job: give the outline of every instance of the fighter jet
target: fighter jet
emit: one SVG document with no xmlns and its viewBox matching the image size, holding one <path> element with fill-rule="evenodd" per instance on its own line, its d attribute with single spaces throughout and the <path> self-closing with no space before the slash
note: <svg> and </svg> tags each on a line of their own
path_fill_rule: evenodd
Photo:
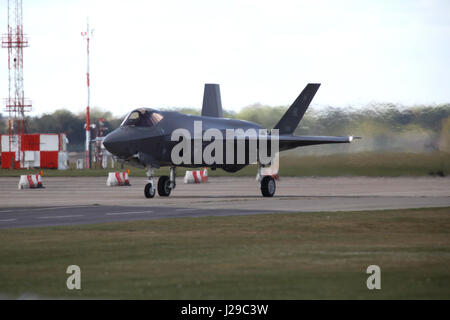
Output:
<svg viewBox="0 0 450 320">
<path fill-rule="evenodd" d="M 297 136 L 293 134 L 320 86 L 318 83 L 309 83 L 271 131 L 256 123 L 242 120 L 223 118 L 219 84 L 205 84 L 201 116 L 183 114 L 175 111 L 165 111 L 148 108 L 139 108 L 132 111 L 126 116 L 119 128 L 108 134 L 103 141 L 105 148 L 120 160 L 147 169 L 148 182 L 143 190 L 146 198 L 154 198 L 157 189 L 159 196 L 168 197 L 176 186 L 175 179 L 176 167 L 223 169 L 228 172 L 235 172 L 252 163 L 258 163 L 259 172 L 269 164 L 275 153 L 299 147 L 322 144 L 349 143 L 353 140 L 353 136 Z M 263 197 L 271 197 L 275 194 L 276 186 L 275 179 L 271 176 L 267 175 L 260 178 L 260 188 Z M 167 166 L 171 168 L 169 176 L 159 176 L 157 186 L 154 182 L 154 169 Z M 264 162 L 260 152 L 264 148 L 272 148 L 269 154 Z M 208 152 L 209 157 L 204 156 Z"/>
</svg>

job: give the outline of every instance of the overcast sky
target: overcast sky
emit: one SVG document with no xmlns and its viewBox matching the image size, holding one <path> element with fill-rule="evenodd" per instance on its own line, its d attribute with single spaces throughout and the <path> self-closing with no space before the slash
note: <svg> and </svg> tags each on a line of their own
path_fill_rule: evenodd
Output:
<svg viewBox="0 0 450 320">
<path fill-rule="evenodd" d="M 91 106 L 109 110 L 120 116 L 135 107 L 201 106 L 204 83 L 220 83 L 224 108 L 238 111 L 243 107 L 257 102 L 270 105 L 289 105 L 308 82 L 321 82 L 322 86 L 313 102 L 315 106 L 362 106 L 372 102 L 390 102 L 408 105 L 450 102 L 450 0 L 342 1 L 229 0 L 95 1 L 23 0 L 24 30 L 29 37 L 30 47 L 24 50 L 24 84 L 26 96 L 33 101 L 33 114 L 39 114 L 61 108 L 67 108 L 74 112 L 82 111 L 86 105 L 86 48 L 81 33 L 86 27 L 87 15 L 94 32 L 91 44 Z M 0 49 L 0 98 L 7 98 L 7 49 Z M 0 33 L 6 33 L 6 0 L 1 0 Z"/>
</svg>

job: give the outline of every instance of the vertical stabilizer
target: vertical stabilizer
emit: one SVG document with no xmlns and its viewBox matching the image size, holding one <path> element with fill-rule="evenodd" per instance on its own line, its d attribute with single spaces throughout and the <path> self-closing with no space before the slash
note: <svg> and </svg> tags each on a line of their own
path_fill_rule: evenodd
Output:
<svg viewBox="0 0 450 320">
<path fill-rule="evenodd" d="M 220 91 L 220 86 L 217 84 L 205 84 L 203 100 L 202 112 L 201 116 L 218 117 L 223 117 L 221 98 Z"/>
<path fill-rule="evenodd" d="M 294 102 L 276 125 L 275 125 L 274 129 L 279 129 L 279 134 L 293 134 L 298 125 L 300 121 L 303 117 L 313 98 L 320 86 L 320 83 L 309 83 Z"/>
</svg>

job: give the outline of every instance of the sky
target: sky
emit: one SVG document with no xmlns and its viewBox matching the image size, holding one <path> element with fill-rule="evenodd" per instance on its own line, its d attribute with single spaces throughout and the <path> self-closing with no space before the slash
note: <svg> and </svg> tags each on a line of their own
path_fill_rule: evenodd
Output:
<svg viewBox="0 0 450 320">
<path fill-rule="evenodd" d="M 91 106 L 110 111 L 118 117 L 137 107 L 201 107 L 204 83 L 217 83 L 221 85 L 222 104 L 225 109 L 237 111 L 246 106 L 258 103 L 275 106 L 291 104 L 308 82 L 321 82 L 322 86 L 313 101 L 312 106 L 362 107 L 375 102 L 388 102 L 406 105 L 450 103 L 449 73 L 450 69 L 450 0 L 339 1 L 329 0 L 304 1 L 278 0 L 195 0 L 127 1 L 73 0 L 23 0 L 24 32 L 28 35 L 30 47 L 24 49 L 24 80 L 25 96 L 33 101 L 33 115 L 51 112 L 64 107 L 76 113 L 84 110 L 87 103 L 86 74 L 86 43 L 80 33 L 86 29 L 87 16 L 93 32 L 91 39 Z M 0 98 L 8 97 L 7 49 L 0 49 Z M 0 33 L 6 33 L 7 0 L 0 0 Z"/>
</svg>

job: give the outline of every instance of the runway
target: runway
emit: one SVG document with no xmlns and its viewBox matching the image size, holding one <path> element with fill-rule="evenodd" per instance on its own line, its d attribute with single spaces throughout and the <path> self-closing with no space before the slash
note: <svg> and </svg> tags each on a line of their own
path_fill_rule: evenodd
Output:
<svg viewBox="0 0 450 320">
<path fill-rule="evenodd" d="M 89 206 L 48 207 L 28 208 L 13 208 L 0 211 L 0 228 L 38 227 L 43 226 L 73 225 L 80 224 L 92 224 L 97 223 L 155 219 L 181 217 L 221 216 L 234 215 L 246 215 L 253 214 L 270 213 L 270 211 L 258 211 L 246 210 L 224 209 L 214 210 L 213 215 L 209 209 L 183 208 L 161 207 L 138 207 L 116 206 L 95 206 Z"/>
<path fill-rule="evenodd" d="M 45 189 L 17 190 L 18 178 L 0 178 L 0 228 L 7 228 L 68 225 L 182 217 L 237 215 L 245 215 L 266 213 L 368 210 L 450 206 L 450 179 L 426 177 L 414 178 L 378 178 L 356 177 L 318 178 L 282 178 L 277 183 L 277 192 L 274 198 L 263 198 L 260 194 L 259 187 L 253 177 L 211 177 L 208 184 L 188 185 L 184 184 L 181 178 L 177 178 L 177 187 L 169 198 L 164 198 L 157 195 L 152 199 L 146 199 L 143 194 L 143 189 L 146 182 L 145 178 L 131 178 L 131 187 L 106 187 L 106 177 L 72 178 L 44 177 Z"/>
</svg>

